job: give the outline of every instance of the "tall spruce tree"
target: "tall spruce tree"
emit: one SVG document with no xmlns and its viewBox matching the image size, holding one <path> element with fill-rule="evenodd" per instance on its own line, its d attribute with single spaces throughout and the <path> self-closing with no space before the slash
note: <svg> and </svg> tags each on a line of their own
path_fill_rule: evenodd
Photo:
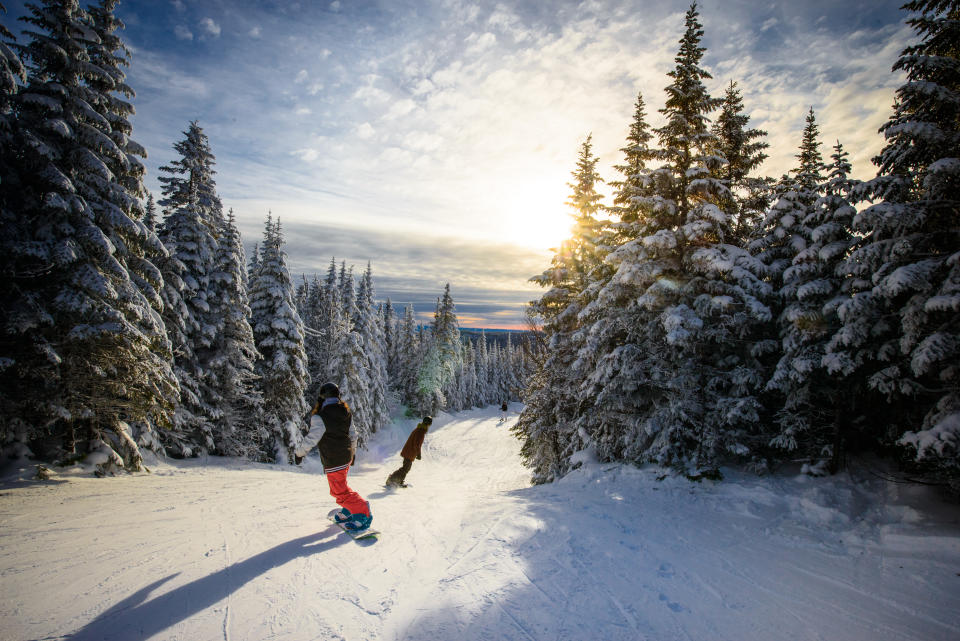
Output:
<svg viewBox="0 0 960 641">
<path fill-rule="evenodd" d="M 121 97 L 132 95 L 119 68 L 127 62 L 121 40 L 114 33 L 120 25 L 112 15 L 112 3 L 106 1 L 89 14 L 71 0 L 49 1 L 28 6 L 26 44 L 16 46 L 29 71 L 26 85 L 17 95 L 17 116 L 14 146 L 20 179 L 16 205 L 19 218 L 30 223 L 15 230 L 11 256 L 6 258 L 13 271 L 12 295 L 4 312 L 4 398 L 14 401 L 2 410 L 6 426 L 20 420 L 62 435 L 62 451 L 98 449 L 132 469 L 140 469 L 140 453 L 127 423 L 168 424 L 177 389 L 166 356 L 170 351 L 158 311 L 160 276 L 150 259 L 164 252 L 156 238 L 141 222 L 142 166 L 136 156 L 145 152 L 128 137 L 131 108 Z"/>
<path fill-rule="evenodd" d="M 256 347 L 261 356 L 257 373 L 260 377 L 264 408 L 264 423 L 272 439 L 267 444 L 267 455 L 278 463 L 292 462 L 292 452 L 301 439 L 301 423 L 309 408 L 304 394 L 309 383 L 302 321 L 297 312 L 294 297 L 294 287 L 287 267 L 279 219 L 275 224 L 268 214 L 262 245 L 259 267 L 251 282 L 250 301 L 252 324 Z"/>
<path fill-rule="evenodd" d="M 409 304 L 404 307 L 404 313 L 398 324 L 397 339 L 397 354 L 398 362 L 397 366 L 396 387 L 401 401 L 411 411 L 416 405 L 417 374 L 420 369 L 421 354 L 419 348 L 419 332 L 413 305 Z"/>
<path fill-rule="evenodd" d="M 552 259 L 550 268 L 530 279 L 548 290 L 541 298 L 530 303 L 531 314 L 541 320 L 549 345 L 549 353 L 541 367 L 532 378 L 526 393 L 527 404 L 513 429 L 522 442 L 521 452 L 528 465 L 534 469 L 534 482 L 549 482 L 569 470 L 569 457 L 581 447 L 580 437 L 574 424 L 578 411 L 579 396 L 570 392 L 579 385 L 571 376 L 573 362 L 577 359 L 577 343 L 574 335 L 580 327 L 578 317 L 582 307 L 581 296 L 590 284 L 591 274 L 601 266 L 602 254 L 598 244 L 602 229 L 596 216 L 600 210 L 602 197 L 597 188 L 602 181 L 596 170 L 598 160 L 592 150 L 592 140 L 590 136 L 581 146 L 576 167 L 573 173 L 572 193 L 567 203 L 573 211 L 574 221 L 571 238 L 563 242 Z M 485 352 L 481 351 L 482 367 L 488 366 Z M 481 350 L 487 349 L 483 341 Z"/>
<path fill-rule="evenodd" d="M 217 453 L 262 460 L 268 435 L 263 422 L 263 399 L 255 366 L 260 357 L 256 347 L 250 320 L 251 315 L 246 284 L 246 261 L 240 235 L 231 208 L 221 231 L 215 262 L 215 271 L 210 275 L 222 297 L 219 307 L 223 315 L 223 330 L 215 339 L 209 364 L 212 391 L 218 395 L 223 414 L 214 431 L 214 445 Z"/>
<path fill-rule="evenodd" d="M 717 139 L 719 154 L 728 161 L 719 169 L 718 176 L 731 192 L 723 207 L 733 217 L 733 237 L 738 244 L 745 245 L 755 227 L 759 224 L 768 205 L 770 185 L 770 179 L 752 176 L 767 157 L 765 150 L 770 146 L 764 139 L 766 135 L 765 131 L 748 127 L 749 117 L 744 110 L 742 95 L 735 82 L 731 81 L 726 91 L 720 112 L 713 126 L 713 132 Z"/>
<path fill-rule="evenodd" d="M 382 330 L 382 323 L 373 299 L 375 294 L 371 266 L 369 262 L 361 280 L 357 300 L 357 316 L 354 326 L 364 350 L 368 394 L 365 400 L 365 417 L 368 424 L 364 426 L 368 435 L 372 435 L 390 421 L 386 348 Z"/>
<path fill-rule="evenodd" d="M 828 344 L 839 328 L 837 309 L 848 297 L 844 262 L 854 242 L 851 230 L 855 209 L 849 203 L 850 190 L 857 183 L 848 177 L 852 169 L 839 141 L 835 147 L 826 183 L 816 189 L 824 194 L 803 210 L 792 209 L 790 215 L 802 217 L 796 225 L 798 236 L 790 266 L 783 271 L 783 286 L 779 293 L 782 309 L 778 321 L 780 336 L 779 358 L 767 387 L 782 395 L 781 409 L 777 413 L 778 432 L 771 441 L 773 445 L 804 461 L 811 472 L 837 471 L 843 453 L 841 442 L 846 422 L 855 410 L 855 405 L 849 401 L 855 392 L 850 380 L 838 385 L 838 379 L 828 375 L 830 360 L 826 357 Z M 806 203 L 812 195 L 793 197 L 793 205 Z"/>
<path fill-rule="evenodd" d="M 217 268 L 218 237 L 224 226 L 221 206 L 213 178 L 215 160 L 206 135 L 194 120 L 184 133 L 185 138 L 173 145 L 179 157 L 160 168 L 163 198 L 159 202 L 166 212 L 159 235 L 170 257 L 160 262 L 165 284 L 163 291 L 164 305 L 163 316 L 174 353 L 174 369 L 181 388 L 181 398 L 175 416 L 173 428 L 163 434 L 164 442 L 175 455 L 190 456 L 215 450 L 215 431 L 225 418 L 219 392 L 211 378 L 210 362 L 217 356 L 216 342 L 223 333 L 224 319 L 219 287 L 210 280 Z"/>
<path fill-rule="evenodd" d="M 442 297 L 438 298 L 429 335 L 429 344 L 425 352 L 417 377 L 417 395 L 419 411 L 423 414 L 433 414 L 448 407 L 448 396 L 456 379 L 456 373 L 460 368 L 463 356 L 458 322 L 448 282 Z"/>
<path fill-rule="evenodd" d="M 914 14 L 908 21 L 920 41 L 904 50 L 893 69 L 904 73 L 907 81 L 897 90 L 893 115 L 881 128 L 887 143 L 875 161 L 879 175 L 855 189 L 855 199 L 879 201 L 861 211 L 854 221 L 855 231 L 864 237 L 847 262 L 854 281 L 852 298 L 838 310 L 844 325 L 834 340 L 833 353 L 844 372 L 864 371 L 870 388 L 883 395 L 889 403 L 877 425 L 885 426 L 873 437 L 884 444 L 896 441 L 910 449 L 917 461 L 956 491 L 960 491 L 960 305 L 960 232 L 956 223 L 960 214 L 960 50 L 960 4 L 955 0 L 916 0 L 903 6 Z"/>
<path fill-rule="evenodd" d="M 608 270 L 595 285 L 597 292 L 586 305 L 580 316 L 582 323 L 577 341 L 578 357 L 573 369 L 584 382 L 582 394 L 594 400 L 594 407 L 580 416 L 578 425 L 589 434 L 601 458 L 612 459 L 621 457 L 627 444 L 622 438 L 630 432 L 625 423 L 630 420 L 629 411 L 635 380 L 621 369 L 623 357 L 632 351 L 630 332 L 634 318 L 631 303 L 636 292 L 622 277 L 614 279 L 618 257 L 608 259 Z M 610 183 L 615 189 L 610 213 L 620 220 L 613 225 L 612 246 L 622 246 L 646 235 L 646 227 L 650 222 L 650 199 L 652 195 L 649 164 L 655 160 L 655 153 L 650 144 L 654 137 L 649 127 L 642 95 L 638 96 L 626 146 L 620 149 L 624 154 L 624 163 L 614 167 L 624 178 Z"/>
</svg>

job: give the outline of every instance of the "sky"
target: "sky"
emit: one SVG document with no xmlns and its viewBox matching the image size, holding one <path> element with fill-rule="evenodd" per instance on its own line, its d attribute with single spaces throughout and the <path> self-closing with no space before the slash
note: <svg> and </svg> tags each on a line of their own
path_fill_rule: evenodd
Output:
<svg viewBox="0 0 960 641">
<path fill-rule="evenodd" d="M 644 96 L 651 125 L 657 126 L 689 3 L 670 0 L 499 1 L 435 0 L 121 0 L 116 14 L 127 24 L 121 35 L 132 52 L 127 82 L 136 92 L 133 137 L 148 150 L 146 187 L 160 197 L 159 168 L 175 158 L 173 147 L 193 119 L 205 130 L 216 158 L 217 187 L 225 208 L 233 208 L 248 251 L 260 240 L 268 211 L 282 222 L 290 271 L 295 275 L 325 273 L 332 257 L 362 272 L 370 261 L 378 298 L 401 308 L 410 302 L 425 320 L 448 282 L 462 327 L 525 327 L 524 304 L 542 291 L 527 279 L 549 267 L 551 251 L 566 236 L 572 220 L 566 202 L 580 144 L 591 134 L 600 176 L 614 181 L 638 92 Z M 884 144 L 877 129 L 887 120 L 901 76 L 890 71 L 900 51 L 914 39 L 898 0 L 706 0 L 698 4 L 710 93 L 720 97 L 731 80 L 739 83 L 751 126 L 767 130 L 771 150 L 760 172 L 776 177 L 793 167 L 807 110 L 815 109 L 825 158 L 838 138 L 850 154 L 856 178 L 875 175 L 870 160 Z M 1 19 L 17 35 L 23 27 L 14 20 L 24 13 L 22 0 L 2 0 L 9 13 Z"/>
</svg>

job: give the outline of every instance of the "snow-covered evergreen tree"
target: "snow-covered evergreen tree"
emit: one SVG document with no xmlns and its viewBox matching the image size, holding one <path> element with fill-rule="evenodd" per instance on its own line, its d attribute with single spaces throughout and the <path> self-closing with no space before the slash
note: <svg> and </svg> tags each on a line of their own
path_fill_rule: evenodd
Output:
<svg viewBox="0 0 960 641">
<path fill-rule="evenodd" d="M 887 143 L 877 158 L 878 176 L 855 189 L 855 199 L 883 200 L 858 212 L 853 229 L 864 238 L 847 263 L 854 280 L 852 296 L 839 310 L 843 325 L 832 346 L 835 361 L 844 373 L 864 369 L 870 387 L 890 401 L 877 424 L 886 428 L 875 437 L 885 443 L 898 439 L 915 453 L 917 461 L 928 465 L 956 490 L 960 487 L 960 294 L 960 232 L 956 223 L 960 214 L 960 48 L 960 4 L 955 0 L 917 0 L 904 4 L 920 42 L 905 49 L 893 68 L 906 74 L 906 81 L 897 91 L 893 114 L 881 129 Z"/>
<path fill-rule="evenodd" d="M 572 186 L 573 192 L 568 202 L 574 213 L 573 236 L 562 244 L 553 257 L 550 268 L 530 280 L 549 289 L 541 298 L 531 303 L 532 314 L 541 320 L 549 345 L 548 355 L 538 372 L 532 378 L 526 393 L 526 406 L 513 429 L 523 443 L 521 451 L 526 461 L 533 469 L 535 482 L 547 482 L 566 472 L 569 457 L 580 448 L 581 440 L 574 424 L 578 411 L 579 395 L 571 392 L 579 386 L 572 374 L 572 366 L 577 356 L 577 343 L 574 336 L 579 327 L 578 316 L 582 308 L 580 297 L 590 284 L 590 275 L 601 265 L 602 251 L 598 246 L 602 227 L 596 216 L 600 209 L 602 197 L 596 189 L 601 180 L 596 170 L 597 158 L 593 155 L 590 137 L 581 146 Z"/>
<path fill-rule="evenodd" d="M 268 214 L 262 246 L 259 267 L 250 284 L 250 302 L 253 332 L 257 349 L 261 356 L 258 366 L 264 405 L 264 423 L 272 440 L 267 446 L 267 454 L 278 463 L 291 462 L 293 450 L 301 439 L 301 424 L 309 408 L 305 395 L 309 382 L 302 321 L 297 313 L 294 298 L 294 288 L 287 266 L 279 220 L 275 224 Z"/>
<path fill-rule="evenodd" d="M 398 325 L 397 338 L 397 373 L 395 385 L 402 403 L 411 408 L 416 407 L 417 376 L 421 366 L 422 354 L 420 350 L 419 332 L 414 309 L 409 303 L 404 309 L 404 314 Z"/>
<path fill-rule="evenodd" d="M 371 435 L 390 422 L 388 379 L 386 357 L 386 348 L 382 328 L 382 323 L 374 302 L 374 287 L 370 262 L 361 279 L 357 300 L 357 314 L 353 330 L 359 334 L 361 344 L 364 348 L 365 368 L 367 375 L 367 386 L 368 396 L 364 401 L 365 405 L 363 417 L 369 421 L 367 425 L 358 426 L 358 433 L 364 430 Z"/>
<path fill-rule="evenodd" d="M 352 433 L 361 447 L 373 433 L 374 415 L 372 410 L 369 367 L 362 334 L 356 327 L 355 323 L 360 317 L 358 298 L 352 273 L 352 267 L 349 273 L 343 265 L 337 289 L 341 298 L 341 313 L 336 318 L 337 326 L 332 333 L 338 341 L 334 344 L 330 361 L 331 379 L 339 385 L 341 398 L 347 402 L 353 411 Z"/>
<path fill-rule="evenodd" d="M 417 381 L 417 394 L 419 411 L 423 414 L 432 414 L 447 407 L 447 396 L 450 392 L 455 381 L 455 376 L 461 365 L 463 356 L 458 322 L 448 282 L 442 297 L 438 299 L 430 334 L 430 342 L 422 361 Z"/>
<path fill-rule="evenodd" d="M 792 244 L 794 254 L 790 266 L 782 271 L 783 285 L 779 293 L 782 310 L 778 320 L 781 341 L 778 361 L 767 387 L 778 391 L 783 397 L 782 407 L 777 413 L 778 432 L 771 443 L 806 460 L 814 473 L 826 469 L 836 471 L 841 451 L 840 442 L 842 422 L 850 419 L 854 406 L 848 401 L 855 393 L 848 380 L 843 385 L 828 375 L 825 360 L 828 343 L 839 328 L 837 309 L 847 298 L 844 262 L 854 241 L 851 231 L 855 211 L 848 201 L 853 182 L 849 177 L 851 168 L 846 155 L 838 141 L 826 183 L 812 191 L 801 183 L 789 198 L 790 207 L 780 210 L 798 219 L 791 227 L 795 228 L 796 239 Z M 818 168 L 809 160 L 811 176 Z M 811 203 L 817 192 L 824 192 L 823 196 Z M 804 144 L 815 146 L 805 135 Z M 819 153 L 809 153 L 812 162 Z"/>
<path fill-rule="evenodd" d="M 156 232 L 158 224 L 158 213 L 156 204 L 152 193 L 148 193 L 146 204 L 144 208 L 143 224 L 152 232 Z"/>
<path fill-rule="evenodd" d="M 381 315 L 382 321 L 382 331 L 384 339 L 385 349 L 385 355 L 387 364 L 388 380 L 395 380 L 397 376 L 397 341 L 396 337 L 398 320 L 391 301 L 388 297 L 382 307 L 382 311 Z"/>
<path fill-rule="evenodd" d="M 166 356 L 170 350 L 158 311 L 160 276 L 150 259 L 164 252 L 156 237 L 141 223 L 142 166 L 136 156 L 146 153 L 128 137 L 131 108 L 120 96 L 132 96 L 119 66 L 126 64 L 125 50 L 114 32 L 119 26 L 108 0 L 88 14 L 73 0 L 52 0 L 28 6 L 26 43 L 16 46 L 29 71 L 26 85 L 18 92 L 13 146 L 20 179 L 15 205 L 19 219 L 30 222 L 13 230 L 12 255 L 4 258 L 14 275 L 14 296 L 5 303 L 4 398 L 12 401 L 2 409 L 6 426 L 17 420 L 42 429 L 48 428 L 64 437 L 62 450 L 73 453 L 82 438 L 82 448 L 109 451 L 112 462 L 121 460 L 112 450 L 119 450 L 127 468 L 140 468 L 140 454 L 127 423 L 167 424 L 177 390 Z"/>
<path fill-rule="evenodd" d="M 578 356 L 572 369 L 583 382 L 581 394 L 594 400 L 593 407 L 578 418 L 579 426 L 589 434 L 601 457 L 614 459 L 622 456 L 625 445 L 623 437 L 630 432 L 625 425 L 631 395 L 636 389 L 633 377 L 622 375 L 621 366 L 628 363 L 620 358 L 634 349 L 628 344 L 637 337 L 629 335 L 635 319 L 632 301 L 637 293 L 623 277 L 613 278 L 617 257 L 613 256 L 608 263 L 610 271 L 601 282 L 595 282 L 598 292 L 580 313 L 581 327 L 578 339 Z M 646 236 L 646 227 L 650 221 L 650 200 L 653 192 L 649 164 L 655 160 L 655 151 L 649 146 L 654 137 L 648 125 L 645 105 L 642 96 L 638 97 L 626 144 L 621 150 L 624 154 L 624 163 L 614 168 L 624 176 L 622 180 L 610 182 L 615 189 L 610 213 L 619 219 L 613 226 L 616 235 L 612 249 Z"/>
<path fill-rule="evenodd" d="M 731 214 L 720 207 L 731 200 L 729 190 L 717 176 L 727 160 L 718 155 L 719 142 L 710 129 L 708 117 L 722 102 L 710 97 L 702 81 L 711 76 L 700 67 L 702 30 L 695 4 L 686 14 L 686 25 L 662 113 L 667 123 L 655 131 L 661 147 L 652 154 L 662 166 L 641 172 L 630 201 L 638 206 L 635 228 L 620 226 L 634 235 L 607 258 L 616 271 L 599 289 L 595 310 L 580 317 L 602 323 L 606 307 L 619 317 L 582 344 L 580 362 L 592 358 L 596 364 L 588 379 L 587 393 L 580 392 L 575 426 L 567 427 L 568 439 L 541 438 L 539 453 L 552 454 L 553 475 L 568 466 L 573 450 L 593 446 L 601 456 L 676 465 L 695 473 L 707 473 L 729 455 L 758 458 L 763 441 L 757 426 L 762 407 L 758 389 L 763 383 L 760 367 L 751 348 L 755 328 L 769 319 L 769 311 L 759 298 L 767 287 L 757 276 L 758 265 L 733 237 Z M 558 403 L 537 404 L 537 394 L 528 392 L 528 410 L 552 412 Z M 551 338 L 547 363 L 556 358 L 556 344 Z M 546 385 L 568 394 L 573 386 Z M 536 471 L 546 478 L 550 475 L 534 461 Z M 564 419 L 553 418 L 547 424 L 562 425 Z M 627 305 L 605 305 L 619 300 Z M 600 353 L 589 354 L 595 344 Z"/>
<path fill-rule="evenodd" d="M 214 183 L 214 158 L 207 136 L 194 120 L 184 133 L 185 138 L 173 146 L 179 157 L 161 168 L 162 198 L 159 203 L 166 212 L 159 235 L 170 256 L 161 262 L 165 286 L 163 290 L 164 309 L 163 316 L 174 353 L 174 369 L 181 388 L 181 399 L 176 411 L 173 428 L 163 433 L 164 443 L 178 456 L 191 456 L 215 449 L 214 431 L 222 424 L 225 412 L 218 391 L 211 379 L 210 361 L 216 356 L 215 344 L 224 327 L 219 288 L 211 283 L 211 276 L 217 268 L 218 236 L 224 225 L 221 206 Z"/>
<path fill-rule="evenodd" d="M 250 322 L 251 313 L 246 286 L 246 261 L 240 236 L 231 208 L 220 235 L 211 281 L 217 283 L 221 298 L 219 307 L 223 315 L 223 330 L 215 339 L 209 364 L 212 391 L 219 397 L 223 415 L 214 428 L 214 450 L 223 455 L 262 459 L 268 435 L 263 422 L 263 399 L 255 366 L 259 359 Z"/>
<path fill-rule="evenodd" d="M 765 141 L 766 131 L 748 128 L 749 116 L 745 113 L 742 96 L 735 82 L 731 81 L 726 91 L 720 112 L 713 126 L 713 132 L 718 142 L 718 153 L 728 161 L 719 170 L 718 175 L 730 191 L 729 199 L 723 203 L 724 210 L 729 212 L 733 219 L 733 235 L 737 244 L 745 245 L 753 230 L 761 221 L 768 204 L 769 180 L 751 175 L 767 157 L 765 151 L 770 145 Z"/>
</svg>

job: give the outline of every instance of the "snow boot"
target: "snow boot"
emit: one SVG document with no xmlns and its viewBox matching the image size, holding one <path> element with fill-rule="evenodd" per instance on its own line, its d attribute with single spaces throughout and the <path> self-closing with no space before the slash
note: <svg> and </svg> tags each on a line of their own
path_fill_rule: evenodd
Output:
<svg viewBox="0 0 960 641">
<path fill-rule="evenodd" d="M 341 510 L 334 515 L 334 519 L 336 523 L 344 523 L 350 519 L 353 515 L 345 508 L 341 508 Z"/>
<path fill-rule="evenodd" d="M 341 522 L 344 528 L 353 531 L 358 531 L 368 529 L 372 522 L 372 512 L 369 506 L 369 502 L 367 502 L 367 506 L 369 514 L 365 514 L 355 513 L 351 514 L 347 520 Z"/>
</svg>

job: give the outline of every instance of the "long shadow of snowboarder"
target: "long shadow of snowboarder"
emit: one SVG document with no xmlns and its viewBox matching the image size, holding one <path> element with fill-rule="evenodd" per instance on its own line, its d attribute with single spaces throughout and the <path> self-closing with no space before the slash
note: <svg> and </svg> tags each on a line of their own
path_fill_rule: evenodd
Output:
<svg viewBox="0 0 960 641">
<path fill-rule="evenodd" d="M 288 541 L 214 573 L 172 590 L 148 601 L 149 594 L 180 574 L 175 573 L 146 586 L 112 607 L 72 635 L 67 637 L 70 641 L 126 641 L 148 638 L 213 605 L 255 578 L 294 559 L 321 553 L 347 542 L 350 538 L 335 536 L 341 530 L 332 526 L 336 533 L 327 530 Z"/>
</svg>

